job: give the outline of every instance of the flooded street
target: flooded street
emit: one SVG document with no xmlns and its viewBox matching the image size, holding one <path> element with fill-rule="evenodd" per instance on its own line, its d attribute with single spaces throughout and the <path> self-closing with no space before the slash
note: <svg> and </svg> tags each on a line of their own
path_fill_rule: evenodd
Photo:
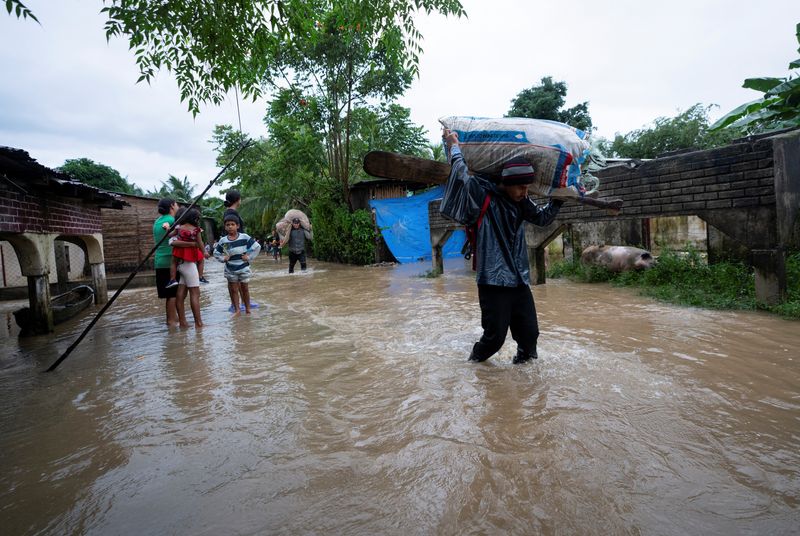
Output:
<svg viewBox="0 0 800 536">
<path fill-rule="evenodd" d="M 5 340 L 0 356 L 0 526 L 3 534 L 622 534 L 799 534 L 800 513 L 800 324 L 764 314 L 690 309 L 657 303 L 626 290 L 554 280 L 534 289 L 541 330 L 538 361 L 521 367 L 510 364 L 516 349 L 510 335 L 500 354 L 483 365 L 465 361 L 481 331 L 476 285 L 461 259 L 448 260 L 442 278 L 423 278 L 431 263 L 368 268 L 309 262 L 310 272 L 288 276 L 287 265 L 262 256 L 255 262 L 250 294 L 259 305 L 250 317 L 231 319 L 227 290 L 219 263 L 206 263 L 211 284 L 201 287 L 204 329 L 168 330 L 163 326 L 163 304 L 152 289 L 126 290 L 69 358 L 53 373 L 42 373 L 72 343 L 93 315 L 59 326 L 53 336 Z"/>
</svg>

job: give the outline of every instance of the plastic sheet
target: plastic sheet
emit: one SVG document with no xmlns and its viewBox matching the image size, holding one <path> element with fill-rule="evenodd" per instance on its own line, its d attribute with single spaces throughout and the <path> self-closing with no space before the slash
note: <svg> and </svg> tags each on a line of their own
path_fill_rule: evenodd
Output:
<svg viewBox="0 0 800 536">
<path fill-rule="evenodd" d="M 431 260 L 432 256 L 430 241 L 430 228 L 428 218 L 428 203 L 432 200 L 443 197 L 444 186 L 441 186 L 411 197 L 379 200 L 370 200 L 370 206 L 375 209 L 377 224 L 388 247 L 397 260 L 402 263 L 416 262 L 422 260 Z M 461 250 L 466 238 L 463 229 L 453 232 L 443 248 L 443 257 L 456 257 L 461 255 Z"/>
</svg>

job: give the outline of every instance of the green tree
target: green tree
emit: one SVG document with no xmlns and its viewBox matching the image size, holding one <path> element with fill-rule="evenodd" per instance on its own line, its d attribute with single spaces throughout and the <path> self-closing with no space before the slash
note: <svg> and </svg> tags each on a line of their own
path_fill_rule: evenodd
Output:
<svg viewBox="0 0 800 536">
<path fill-rule="evenodd" d="M 610 146 L 610 155 L 625 158 L 654 158 L 663 153 L 679 150 L 694 149 L 701 150 L 725 145 L 743 134 L 741 130 L 731 129 L 724 131 L 709 131 L 708 112 L 714 105 L 704 106 L 698 103 L 671 118 L 661 117 L 654 120 L 652 126 L 632 131 L 624 135 L 617 134 Z"/>
<path fill-rule="evenodd" d="M 135 195 L 143 195 L 141 188 L 129 182 L 121 176 L 118 171 L 106 165 L 99 163 L 87 158 L 80 158 L 78 159 L 69 159 L 61 166 L 56 170 L 68 174 L 73 178 L 89 185 L 109 191 Z"/>
<path fill-rule="evenodd" d="M 588 131 L 592 128 L 592 122 L 588 109 L 588 102 L 584 102 L 568 109 L 563 109 L 567 92 L 567 85 L 564 81 L 554 82 L 551 76 L 541 78 L 541 84 L 521 91 L 512 101 L 507 117 L 524 117 L 557 121 L 568 124 L 575 128 Z"/>
<path fill-rule="evenodd" d="M 352 144 L 367 115 L 362 111 L 375 102 L 390 102 L 408 88 L 416 71 L 418 44 L 405 50 L 406 32 L 419 36 L 410 20 L 398 25 L 397 13 L 385 10 L 383 3 L 354 0 L 334 2 L 318 0 L 303 3 L 304 14 L 293 18 L 291 23 L 293 39 L 270 54 L 273 58 L 264 80 L 276 93 L 281 106 L 273 106 L 270 112 L 271 120 L 281 117 L 304 118 L 306 124 L 324 139 L 327 175 L 339 184 L 343 201 L 349 205 L 349 186 L 360 170 L 361 156 Z M 460 5 L 457 1 L 443 0 L 435 3 L 441 11 L 461 13 Z M 397 113 L 399 108 L 389 107 L 386 118 L 396 119 L 395 128 L 408 120 Z M 400 5 L 396 2 L 384 2 L 394 9 Z M 415 1 L 417 5 L 423 6 L 427 2 Z M 382 106 L 373 112 L 382 114 Z"/>
<path fill-rule="evenodd" d="M 370 212 L 366 210 L 360 210 L 350 211 L 337 200 L 335 191 L 333 196 L 321 195 L 312 202 L 312 210 L 315 218 L 313 251 L 316 257 L 328 261 L 361 265 L 368 264 L 374 262 L 375 246 L 375 229 Z"/>
<path fill-rule="evenodd" d="M 746 79 L 742 87 L 762 92 L 763 96 L 756 100 L 744 104 L 731 111 L 716 122 L 709 129 L 713 131 L 728 128 L 739 130 L 743 130 L 746 134 L 750 134 L 800 126 L 800 77 L 792 74 L 784 78 L 773 78 L 767 77 Z M 788 69 L 800 69 L 800 57 L 789 64 Z M 796 26 L 796 38 L 800 45 L 800 22 Z"/>
<path fill-rule="evenodd" d="M 160 188 L 148 192 L 145 194 L 152 197 L 165 198 L 171 198 L 182 203 L 191 203 L 194 198 L 194 186 L 190 184 L 186 175 L 183 180 L 179 179 L 173 175 L 169 175 L 167 181 L 162 181 Z"/>
<path fill-rule="evenodd" d="M 225 209 L 222 198 L 211 196 L 207 196 L 202 199 L 201 213 L 203 217 L 208 218 L 221 223 L 223 215 Z M 222 230 L 222 227 L 218 228 Z"/>
<path fill-rule="evenodd" d="M 290 208 L 307 209 L 313 200 L 321 194 L 344 203 L 338 183 L 331 177 L 327 161 L 324 133 L 314 130 L 314 111 L 307 109 L 314 105 L 297 106 L 292 91 L 283 91 L 271 102 L 266 120 L 270 138 L 257 140 L 223 175 L 222 180 L 242 191 L 243 199 L 240 214 L 251 227 L 270 231 L 273 224 Z M 350 144 L 355 160 L 360 160 L 367 151 L 377 149 L 422 156 L 429 156 L 423 129 L 410 121 L 410 109 L 394 104 L 354 108 L 352 115 L 353 127 Z M 212 139 L 217 153 L 217 162 L 221 167 L 243 143 L 244 136 L 229 126 L 216 126 Z M 359 166 L 353 166 L 353 182 L 365 177 Z"/>
<path fill-rule="evenodd" d="M 126 37 L 140 72 L 139 81 L 150 82 L 161 68 L 175 74 L 182 101 L 187 103 L 189 110 L 196 115 L 202 103 L 222 103 L 228 91 L 237 88 L 248 98 L 256 98 L 264 93 L 264 78 L 293 46 L 309 40 L 316 40 L 320 21 L 328 23 L 326 31 L 336 31 L 340 28 L 368 35 L 376 51 L 392 64 L 407 67 L 411 74 L 417 74 L 422 37 L 413 20 L 418 12 L 460 16 L 466 13 L 458 0 L 174 0 L 167 2 L 148 0 L 104 0 L 105 32 L 107 38 Z M 19 0 L 6 0 L 7 11 L 15 10 L 17 16 L 36 18 Z M 381 66 L 377 63 L 374 75 L 380 75 Z M 326 13 L 335 13 L 333 17 L 320 16 Z"/>
<path fill-rule="evenodd" d="M 443 144 L 440 142 L 435 143 L 430 143 L 428 147 L 429 151 L 428 159 L 429 158 L 436 161 L 446 162 L 446 158 Z"/>
<path fill-rule="evenodd" d="M 463 10 L 458 0 L 242 0 L 226 2 L 217 0 L 180 0 L 156 3 L 152 0 L 105 0 L 106 7 L 101 10 L 108 18 L 105 28 L 107 38 L 124 35 L 128 39 L 141 75 L 140 81 L 150 81 L 161 68 L 175 73 L 182 99 L 194 114 L 198 113 L 200 103 L 220 103 L 228 91 L 238 87 L 245 97 L 258 97 L 264 92 L 263 77 L 291 46 L 310 38 L 314 39 L 313 30 L 317 21 L 334 22 L 333 30 L 339 26 L 355 28 L 379 37 L 375 43 L 397 64 L 409 66 L 414 73 L 417 68 L 422 37 L 414 23 L 414 16 L 419 11 L 461 15 Z M 334 11 L 341 13 L 335 20 L 321 17 L 321 13 Z"/>
<path fill-rule="evenodd" d="M 415 156 L 428 156 L 428 142 L 425 129 L 413 123 L 410 119 L 410 109 L 394 104 L 389 104 L 373 108 L 361 109 L 361 116 L 357 118 L 359 126 L 357 134 L 360 145 L 359 150 L 354 151 L 359 161 L 368 150 L 379 150 L 395 152 Z"/>
<path fill-rule="evenodd" d="M 306 209 L 324 179 L 322 172 L 325 166 L 321 164 L 323 145 L 319 139 L 306 130 L 295 130 L 283 124 L 269 139 L 257 139 L 221 177 L 221 183 L 226 183 L 241 191 L 242 201 L 239 212 L 249 228 L 259 232 L 269 232 L 274 224 L 290 208 Z M 224 165 L 243 143 L 244 136 L 229 126 L 217 125 L 211 142 L 215 144 L 218 165 Z"/>
</svg>

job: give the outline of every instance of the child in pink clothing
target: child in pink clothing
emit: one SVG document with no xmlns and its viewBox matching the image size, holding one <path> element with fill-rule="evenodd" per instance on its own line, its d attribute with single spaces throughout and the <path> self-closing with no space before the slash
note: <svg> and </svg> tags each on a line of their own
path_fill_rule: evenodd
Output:
<svg viewBox="0 0 800 536">
<path fill-rule="evenodd" d="M 201 282 L 207 282 L 203 276 L 202 268 L 204 263 L 204 246 L 201 235 L 202 230 L 199 226 L 200 214 L 196 209 L 192 209 L 184 215 L 181 211 L 186 209 L 180 209 L 176 215 L 176 221 L 182 222 L 173 230 L 172 239 L 188 242 L 193 242 L 197 243 L 198 248 L 190 247 L 174 247 L 170 269 L 170 280 L 164 288 L 170 288 L 179 285 L 176 277 L 178 264 L 182 262 L 193 262 L 197 263 Z"/>
</svg>

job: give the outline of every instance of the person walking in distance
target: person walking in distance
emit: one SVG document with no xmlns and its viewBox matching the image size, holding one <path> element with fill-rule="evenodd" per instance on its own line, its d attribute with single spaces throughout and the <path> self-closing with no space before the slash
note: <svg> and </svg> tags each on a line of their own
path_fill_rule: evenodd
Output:
<svg viewBox="0 0 800 536">
<path fill-rule="evenodd" d="M 307 267 L 305 250 L 306 246 L 306 241 L 312 239 L 311 232 L 306 229 L 301 227 L 301 222 L 299 218 L 293 218 L 291 228 L 285 240 L 281 242 L 280 247 L 288 244 L 289 256 L 289 274 L 294 273 L 294 267 L 299 260 L 301 271 L 305 271 Z"/>
</svg>

